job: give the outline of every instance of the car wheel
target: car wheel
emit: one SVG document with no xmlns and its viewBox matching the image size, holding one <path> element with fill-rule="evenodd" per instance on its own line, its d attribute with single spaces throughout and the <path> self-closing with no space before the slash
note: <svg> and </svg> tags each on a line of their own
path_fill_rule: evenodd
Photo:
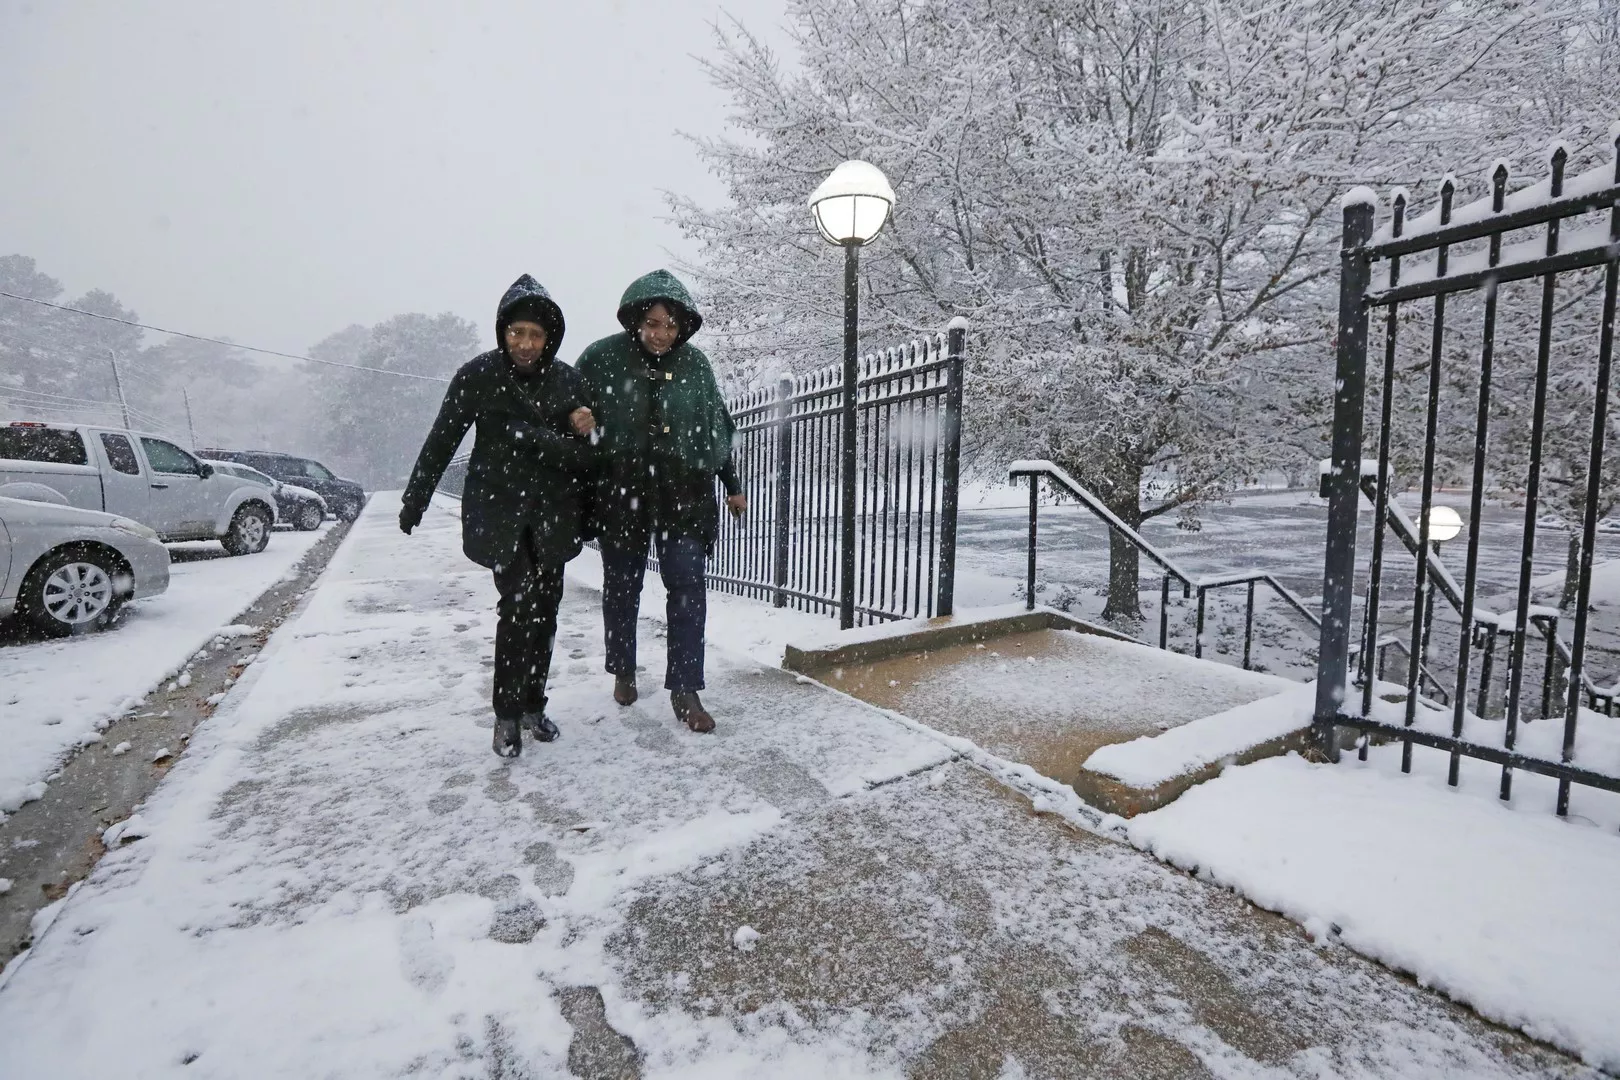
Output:
<svg viewBox="0 0 1620 1080">
<path fill-rule="evenodd" d="M 312 531 L 318 529 L 324 520 L 324 515 L 319 506 L 315 504 L 306 504 L 298 513 L 296 517 L 296 527 L 303 531 Z"/>
<path fill-rule="evenodd" d="M 73 546 L 51 552 L 31 569 L 24 582 L 19 600 L 28 620 L 41 631 L 52 636 L 63 636 L 102 629 L 111 623 L 125 599 L 115 580 L 128 574 L 109 554 L 93 548 Z"/>
<path fill-rule="evenodd" d="M 360 513 L 361 507 L 359 501 L 352 498 L 346 497 L 338 499 L 333 507 L 335 515 L 342 521 L 351 522 L 357 519 Z"/>
<path fill-rule="evenodd" d="M 222 545 L 230 555 L 245 555 L 261 551 L 267 546 L 271 530 L 271 521 L 264 509 L 252 504 L 248 504 L 239 508 L 226 535 L 222 539 Z"/>
</svg>

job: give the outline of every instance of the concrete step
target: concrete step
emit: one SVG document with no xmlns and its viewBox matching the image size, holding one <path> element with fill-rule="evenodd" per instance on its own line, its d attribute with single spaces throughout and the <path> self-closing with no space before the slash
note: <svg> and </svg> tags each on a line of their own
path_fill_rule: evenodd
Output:
<svg viewBox="0 0 1620 1080">
<path fill-rule="evenodd" d="M 1299 686 L 1289 680 L 1188 657 L 1096 632 L 1088 627 L 1026 629 L 1027 616 L 1013 616 L 1003 620 L 970 620 L 979 639 L 941 645 L 928 628 L 909 642 L 926 648 L 907 652 L 908 637 L 892 632 L 881 638 L 886 656 L 825 668 L 817 676 L 828 685 L 876 705 L 899 712 L 947 734 L 966 738 L 993 754 L 1023 764 L 1072 787 L 1100 810 L 1127 815 L 1169 802 L 1192 782 L 1169 789 L 1136 790 L 1084 767 L 1099 747 L 1148 737 Z M 846 658 L 863 654 L 848 644 L 820 653 Z M 800 649 L 799 658 L 815 657 L 813 650 Z"/>
</svg>

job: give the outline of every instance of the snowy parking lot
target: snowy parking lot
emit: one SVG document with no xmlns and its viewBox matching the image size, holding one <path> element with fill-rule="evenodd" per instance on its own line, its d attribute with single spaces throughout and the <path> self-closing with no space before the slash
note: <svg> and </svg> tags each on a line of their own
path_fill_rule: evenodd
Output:
<svg viewBox="0 0 1620 1080">
<path fill-rule="evenodd" d="M 1142 535 L 1192 573 L 1213 576 L 1267 570 L 1307 598 L 1321 592 L 1327 514 L 1325 501 L 1307 491 L 1245 492 L 1201 509 L 1196 532 L 1178 527 L 1173 514 L 1145 522 Z M 976 489 L 965 497 L 959 525 L 957 597 L 970 606 L 1006 603 L 1023 586 L 1027 548 L 1027 489 L 996 486 Z M 1066 589 L 1095 594 L 1106 584 L 1109 565 L 1107 527 L 1073 502 L 1041 505 L 1038 526 L 1038 598 L 1049 603 Z M 1523 510 L 1487 504 L 1480 522 L 1480 580 L 1483 597 L 1510 589 L 1517 575 L 1523 535 Z M 1534 570 L 1538 577 L 1564 570 L 1569 534 L 1565 528 L 1538 528 Z M 1364 500 L 1358 535 L 1358 593 L 1362 593 L 1372 537 L 1370 508 Z M 1467 533 L 1443 547 L 1441 557 L 1461 580 Z M 1414 573 L 1415 563 L 1393 543 L 1387 552 L 1392 580 Z M 1600 530 L 1596 551 L 1598 561 L 1620 558 L 1620 533 Z M 1145 600 L 1160 587 L 1153 567 L 1143 559 L 1141 585 Z M 1467 492 L 1444 492 L 1436 501 L 1456 508 L 1468 519 Z M 1402 495 L 1399 503 L 1415 516 L 1419 510 L 1415 496 Z"/>
<path fill-rule="evenodd" d="M 1191 575 L 1213 577 L 1269 571 L 1312 606 L 1320 602 L 1327 505 L 1308 491 L 1245 492 L 1200 509 L 1198 530 L 1179 529 L 1172 514 L 1144 523 L 1141 534 Z M 1027 489 L 993 485 L 972 487 L 964 496 L 957 552 L 956 601 L 962 606 L 994 606 L 1023 598 L 1027 550 Z M 1109 575 L 1109 541 L 1106 527 L 1086 510 L 1072 503 L 1042 504 L 1038 524 L 1036 600 L 1086 619 L 1101 620 Z M 1254 659 L 1256 668 L 1303 681 L 1314 677 L 1316 630 L 1264 587 L 1256 593 Z M 1479 520 L 1480 608 L 1497 611 L 1509 608 L 1522 551 L 1523 509 L 1487 504 Z M 1244 590 L 1240 587 L 1211 592 L 1204 655 L 1223 663 L 1239 665 L 1243 652 Z M 1382 626 L 1385 633 L 1408 626 L 1415 561 L 1394 543 L 1387 546 Z M 1564 572 L 1569 534 L 1563 527 L 1538 527 L 1534 569 L 1541 602 L 1551 603 Z M 1620 674 L 1620 641 L 1614 620 L 1604 616 L 1593 627 L 1591 664 L 1605 686 Z M 1134 627 L 1123 622 L 1117 627 L 1156 643 L 1161 583 L 1156 569 L 1144 557 L 1139 581 L 1142 621 Z M 1172 649 L 1192 652 L 1197 603 L 1173 588 L 1167 625 Z M 1358 533 L 1357 612 L 1365 590 L 1372 536 L 1370 506 L 1364 500 Z M 1461 581 L 1466 558 L 1466 533 L 1442 547 L 1440 559 Z M 1620 533 L 1606 528 L 1599 531 L 1595 554 L 1599 563 L 1620 560 Z M 1436 502 L 1457 508 L 1468 520 L 1468 493 L 1447 491 Z M 1416 516 L 1415 496 L 1403 495 L 1400 504 Z M 1452 614 L 1441 605 L 1440 623 L 1456 626 Z"/>
<path fill-rule="evenodd" d="M 59 640 L 41 640 L 11 625 L 0 651 L 0 737 L 7 751 L 0 758 L 0 818 L 41 794 L 50 776 L 75 748 L 97 742 L 110 719 L 138 710 L 149 692 L 170 678 L 186 679 L 187 661 L 222 632 L 235 635 L 234 620 L 268 587 L 290 574 L 331 527 L 330 523 L 313 532 L 277 532 L 264 552 L 229 558 L 218 543 L 171 544 L 171 582 L 167 593 L 131 604 L 115 627 L 105 632 Z"/>
</svg>

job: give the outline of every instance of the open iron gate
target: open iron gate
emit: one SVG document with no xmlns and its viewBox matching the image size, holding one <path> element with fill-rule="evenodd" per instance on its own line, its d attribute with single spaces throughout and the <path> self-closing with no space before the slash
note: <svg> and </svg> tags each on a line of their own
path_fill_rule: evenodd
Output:
<svg viewBox="0 0 1620 1080">
<path fill-rule="evenodd" d="M 1603 495 L 1620 258 L 1620 131 L 1617 127 L 1613 161 L 1566 180 L 1567 150 L 1555 151 L 1546 177 L 1509 195 L 1506 165 L 1495 168 L 1488 197 L 1458 208 L 1452 179 L 1442 186 L 1437 207 L 1409 220 L 1405 194 L 1396 195 L 1391 220 L 1375 233 L 1376 195 L 1363 187 L 1345 197 L 1332 462 L 1325 484 L 1330 500 L 1315 720 L 1324 750 L 1336 757 L 1338 726 L 1404 742 L 1403 770 L 1410 771 L 1414 743 L 1450 752 L 1449 781 L 1457 785 L 1461 756 L 1501 765 L 1500 797 L 1510 798 L 1515 769 L 1558 779 L 1557 814 L 1567 814 L 1572 783 L 1620 792 L 1620 733 L 1610 730 L 1613 694 L 1596 686 L 1588 669 L 1593 556 Z M 1434 500 L 1442 401 L 1459 379 L 1444 361 L 1458 328 L 1447 323 L 1447 300 L 1482 299 L 1472 370 L 1473 455 L 1467 472 L 1473 524 L 1479 522 L 1487 485 L 1507 480 L 1491 447 L 1505 426 L 1492 397 L 1495 382 L 1519 363 L 1533 389 L 1523 473 L 1524 525 L 1520 566 L 1509 612 L 1480 610 L 1478 528 L 1469 529 L 1465 573 L 1459 585 L 1432 553 L 1429 512 Z M 1590 442 L 1565 465 L 1585 486 L 1578 578 L 1572 619 L 1532 603 L 1532 565 L 1545 495 L 1548 424 L 1586 424 Z M 1423 415 L 1419 518 L 1412 524 L 1394 502 L 1391 463 L 1405 368 L 1397 363 L 1406 306 L 1417 306 L 1430 331 L 1422 391 L 1416 398 Z M 1358 670 L 1351 672 L 1358 504 L 1364 492 L 1377 504 Z M 1402 688 L 1379 683 L 1380 609 L 1394 601 L 1411 608 Z M 1521 357 L 1499 349 L 1499 303 L 1506 287 L 1520 283 L 1540 291 L 1539 315 L 1527 316 Z M 1374 384 L 1380 405 L 1377 459 L 1362 460 L 1370 315 L 1384 310 L 1383 364 Z M 1384 540 L 1390 518 L 1401 526 L 1416 563 L 1411 579 L 1390 584 Z M 1457 632 L 1441 665 L 1426 662 L 1436 636 L 1430 623 L 1437 592 L 1457 614 Z M 1558 340 L 1554 330 L 1574 320 L 1568 311 L 1600 295 L 1596 332 Z M 1582 416 L 1549 415 L 1549 387 L 1574 384 L 1584 391 Z M 1559 305 L 1560 287 L 1602 268 L 1602 279 Z M 1521 746 L 1531 721 L 1553 725 L 1555 734 Z M 1499 709 L 1492 706 L 1491 683 L 1505 680 Z"/>
</svg>

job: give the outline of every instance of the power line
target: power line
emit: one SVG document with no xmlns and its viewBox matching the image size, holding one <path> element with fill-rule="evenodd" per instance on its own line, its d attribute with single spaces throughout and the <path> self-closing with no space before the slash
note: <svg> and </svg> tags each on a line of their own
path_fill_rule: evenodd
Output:
<svg viewBox="0 0 1620 1080">
<path fill-rule="evenodd" d="M 54 410 L 43 410 L 33 406 L 8 404 L 0 398 L 0 415 L 12 420 L 37 420 L 48 423 L 68 425 L 87 424 L 116 427 L 121 426 L 117 409 L 101 410 L 77 408 L 60 411 Z"/>
<path fill-rule="evenodd" d="M 38 398 L 71 403 L 100 405 L 105 404 L 116 404 L 99 400 L 76 397 L 49 392 L 33 390 L 28 388 L 0 383 L 0 394 L 20 394 Z"/>
<path fill-rule="evenodd" d="M 60 400 L 40 400 L 26 395 L 37 393 L 0 384 L 0 400 L 10 401 L 12 407 L 41 412 L 79 412 L 90 411 L 116 413 L 121 409 L 119 403 L 111 401 L 71 398 L 58 395 L 46 395 Z M 129 410 L 131 415 L 148 423 L 154 423 L 165 427 L 176 426 L 177 422 L 166 419 L 146 410 L 130 405 Z"/>
<path fill-rule="evenodd" d="M 164 377 L 145 371 L 131 358 L 120 355 L 119 359 L 123 374 L 130 379 L 147 383 L 159 389 L 167 389 L 167 382 Z"/>
<path fill-rule="evenodd" d="M 116 403 L 87 401 L 77 402 L 67 402 L 45 401 L 24 397 L 0 390 L 0 397 L 16 404 L 35 408 L 56 410 L 117 409 Z"/>
<path fill-rule="evenodd" d="M 34 402 L 10 398 L 0 393 L 0 401 L 8 402 L 8 407 L 15 411 L 24 411 L 34 413 L 54 415 L 61 414 L 76 415 L 88 412 L 97 413 L 109 412 L 116 413 L 116 406 L 78 405 L 63 405 Z"/>
<path fill-rule="evenodd" d="M 21 387 L 6 383 L 0 383 L 0 400 L 8 400 L 12 408 L 20 408 L 36 412 L 77 412 L 89 410 L 116 414 L 122 408 L 118 402 L 104 399 L 88 399 Z M 150 427 L 154 425 L 164 429 L 179 430 L 178 421 L 171 421 L 134 405 L 128 405 L 128 413 Z"/>
<path fill-rule="evenodd" d="M 72 307 L 0 290 L 1 296 L 50 308 L 182 338 L 221 345 L 245 351 L 316 364 L 438 383 L 449 383 L 449 378 L 418 374 L 328 360 L 245 345 L 205 336 L 176 331 Z"/>
</svg>

